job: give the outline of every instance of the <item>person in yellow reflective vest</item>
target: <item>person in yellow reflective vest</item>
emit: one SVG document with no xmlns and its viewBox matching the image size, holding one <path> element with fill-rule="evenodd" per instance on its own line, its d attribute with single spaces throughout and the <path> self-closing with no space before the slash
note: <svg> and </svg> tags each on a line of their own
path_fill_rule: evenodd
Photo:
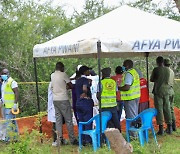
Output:
<svg viewBox="0 0 180 154">
<path fill-rule="evenodd" d="M 4 124 L 6 128 L 5 142 L 9 142 L 11 140 L 17 140 L 18 132 L 18 126 L 16 120 L 11 120 L 16 118 L 16 117 L 11 111 L 12 107 L 16 112 L 18 109 L 18 99 L 19 95 L 18 90 L 18 85 L 16 81 L 11 77 L 10 76 L 8 69 L 3 69 L 1 73 L 1 77 L 3 81 L 1 89 L 2 94 L 3 110 L 4 119 L 7 120 Z M 13 135 L 13 139 L 11 133 L 12 132 L 16 132 Z"/>
<path fill-rule="evenodd" d="M 126 117 L 126 119 L 133 118 L 135 118 L 138 114 L 138 110 L 140 95 L 140 81 L 139 76 L 137 72 L 133 67 L 133 61 L 128 59 L 123 62 L 123 66 L 126 71 L 124 74 L 122 82 L 121 87 L 118 87 L 121 93 L 121 98 L 124 102 L 124 106 Z M 133 124 L 136 125 L 136 123 Z"/>
<path fill-rule="evenodd" d="M 119 118 L 118 119 L 117 105 L 116 96 L 117 86 L 116 82 L 112 79 L 110 77 L 111 72 L 111 68 L 108 67 L 101 70 L 102 74 L 101 86 L 101 90 L 99 90 L 99 86 L 97 92 L 98 90 L 97 96 L 99 100 L 99 91 L 101 95 L 101 105 L 102 111 L 110 111 L 112 113 L 112 117 L 110 121 L 108 123 L 108 127 L 111 128 L 117 128 L 121 133 L 121 128 Z"/>
</svg>

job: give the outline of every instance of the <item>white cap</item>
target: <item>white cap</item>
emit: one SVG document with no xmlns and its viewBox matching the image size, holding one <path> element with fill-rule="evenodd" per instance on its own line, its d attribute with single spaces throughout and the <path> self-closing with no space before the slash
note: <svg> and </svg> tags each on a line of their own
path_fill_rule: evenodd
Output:
<svg viewBox="0 0 180 154">
<path fill-rule="evenodd" d="M 78 72 L 79 70 L 82 65 L 78 65 L 76 69 L 77 69 Z"/>
</svg>

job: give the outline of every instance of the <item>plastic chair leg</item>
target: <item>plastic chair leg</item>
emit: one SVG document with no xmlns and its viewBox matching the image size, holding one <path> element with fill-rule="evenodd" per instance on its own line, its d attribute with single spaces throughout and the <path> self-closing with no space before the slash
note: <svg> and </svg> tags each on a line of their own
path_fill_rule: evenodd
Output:
<svg viewBox="0 0 180 154">
<path fill-rule="evenodd" d="M 138 133 L 141 146 L 144 146 L 144 136 L 142 131 L 139 131 Z"/>
<path fill-rule="evenodd" d="M 79 150 L 82 150 L 82 136 L 80 135 L 83 135 L 79 133 Z"/>
<path fill-rule="evenodd" d="M 148 144 L 149 137 L 148 139 L 148 130 L 145 130 L 144 133 L 145 139 Z"/>
<path fill-rule="evenodd" d="M 99 149 L 100 146 L 100 134 L 97 134 L 97 145 Z"/>
<path fill-rule="evenodd" d="M 97 150 L 97 143 L 98 145 L 96 135 L 93 135 L 91 137 L 92 139 L 93 149 L 95 153 Z"/>
<path fill-rule="evenodd" d="M 110 147 L 110 143 L 108 139 L 107 138 L 106 136 L 106 144 L 107 144 L 109 151 L 111 148 Z"/>
<path fill-rule="evenodd" d="M 151 128 L 154 139 L 156 144 L 158 145 L 158 144 L 155 132 L 153 127 Z"/>
<path fill-rule="evenodd" d="M 127 142 L 130 142 L 130 137 L 129 132 L 130 131 L 126 130 L 126 134 Z"/>
</svg>

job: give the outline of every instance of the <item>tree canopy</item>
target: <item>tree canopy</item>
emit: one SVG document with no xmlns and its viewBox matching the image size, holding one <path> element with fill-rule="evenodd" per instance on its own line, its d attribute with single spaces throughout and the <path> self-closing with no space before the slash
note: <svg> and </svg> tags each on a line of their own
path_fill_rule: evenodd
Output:
<svg viewBox="0 0 180 154">
<path fill-rule="evenodd" d="M 43 4 L 36 3 L 32 0 L 25 1 L 21 0 L 0 0 L 0 5 L 0 69 L 5 68 L 9 69 L 12 77 L 18 82 L 26 82 L 35 81 L 34 70 L 34 66 L 33 61 L 32 52 L 34 45 L 47 41 L 71 30 L 96 18 L 110 11 L 115 8 L 106 7 L 103 0 L 86 0 L 84 7 L 84 12 L 79 13 L 75 10 L 72 16 L 67 17 L 64 11 L 61 6 L 52 7 L 50 1 Z M 97 61 L 90 59 L 71 59 L 48 58 L 44 59 L 38 59 L 38 81 L 50 81 L 50 75 L 54 70 L 55 63 L 60 60 L 65 64 L 65 70 L 69 76 L 74 73 L 75 69 L 78 64 L 85 64 L 90 66 L 97 70 Z M 21 110 L 25 112 L 23 113 L 28 115 L 36 113 L 36 91 L 34 85 L 20 85 L 20 94 Z M 155 13 L 162 16 L 165 16 L 172 19 L 180 21 L 180 16 L 174 12 L 172 8 L 167 8 L 163 10 L 159 9 L 156 5 L 150 3 L 150 1 L 145 1 L 141 0 L 137 2 L 129 5 L 140 8 L 146 11 Z M 41 106 L 42 110 L 46 110 L 47 98 L 47 85 L 41 85 L 40 90 Z M 113 68 L 118 65 L 122 65 L 122 60 L 114 59 L 102 59 L 102 63 L 104 67 L 109 66 Z M 176 59 L 179 59 L 175 56 L 176 57 L 172 57 L 176 62 L 175 68 L 178 68 L 176 73 L 178 74 L 180 62 Z M 135 59 L 136 64 L 140 66 L 145 60 Z M 118 4 L 122 5 L 123 3 Z"/>
</svg>

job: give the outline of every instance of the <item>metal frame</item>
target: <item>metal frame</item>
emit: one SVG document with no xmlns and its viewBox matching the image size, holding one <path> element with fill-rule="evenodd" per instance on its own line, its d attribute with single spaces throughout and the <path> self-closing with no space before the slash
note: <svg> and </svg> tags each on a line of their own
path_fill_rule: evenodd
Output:
<svg viewBox="0 0 180 154">
<path fill-rule="evenodd" d="M 97 57 L 98 67 L 99 83 L 99 97 L 98 95 L 99 101 L 99 106 L 100 122 L 100 142 L 102 148 L 102 123 L 101 114 L 102 110 L 101 105 L 101 83 L 100 85 L 101 81 L 101 42 L 100 39 L 97 43 Z M 37 99 L 38 113 L 40 113 L 40 103 L 39 94 L 38 85 L 37 70 L 37 62 L 35 57 L 34 60 L 34 69 L 35 77 L 36 89 Z M 149 73 L 148 69 L 149 65 L 148 67 L 148 62 L 149 52 L 147 52 L 145 53 L 146 61 L 146 66 L 147 74 L 147 78 L 148 90 L 149 88 L 149 76 L 148 72 Z M 40 124 L 39 130 L 40 128 L 40 133 L 42 133 L 42 125 Z M 148 103 L 148 108 L 149 106 L 149 101 Z"/>
</svg>

